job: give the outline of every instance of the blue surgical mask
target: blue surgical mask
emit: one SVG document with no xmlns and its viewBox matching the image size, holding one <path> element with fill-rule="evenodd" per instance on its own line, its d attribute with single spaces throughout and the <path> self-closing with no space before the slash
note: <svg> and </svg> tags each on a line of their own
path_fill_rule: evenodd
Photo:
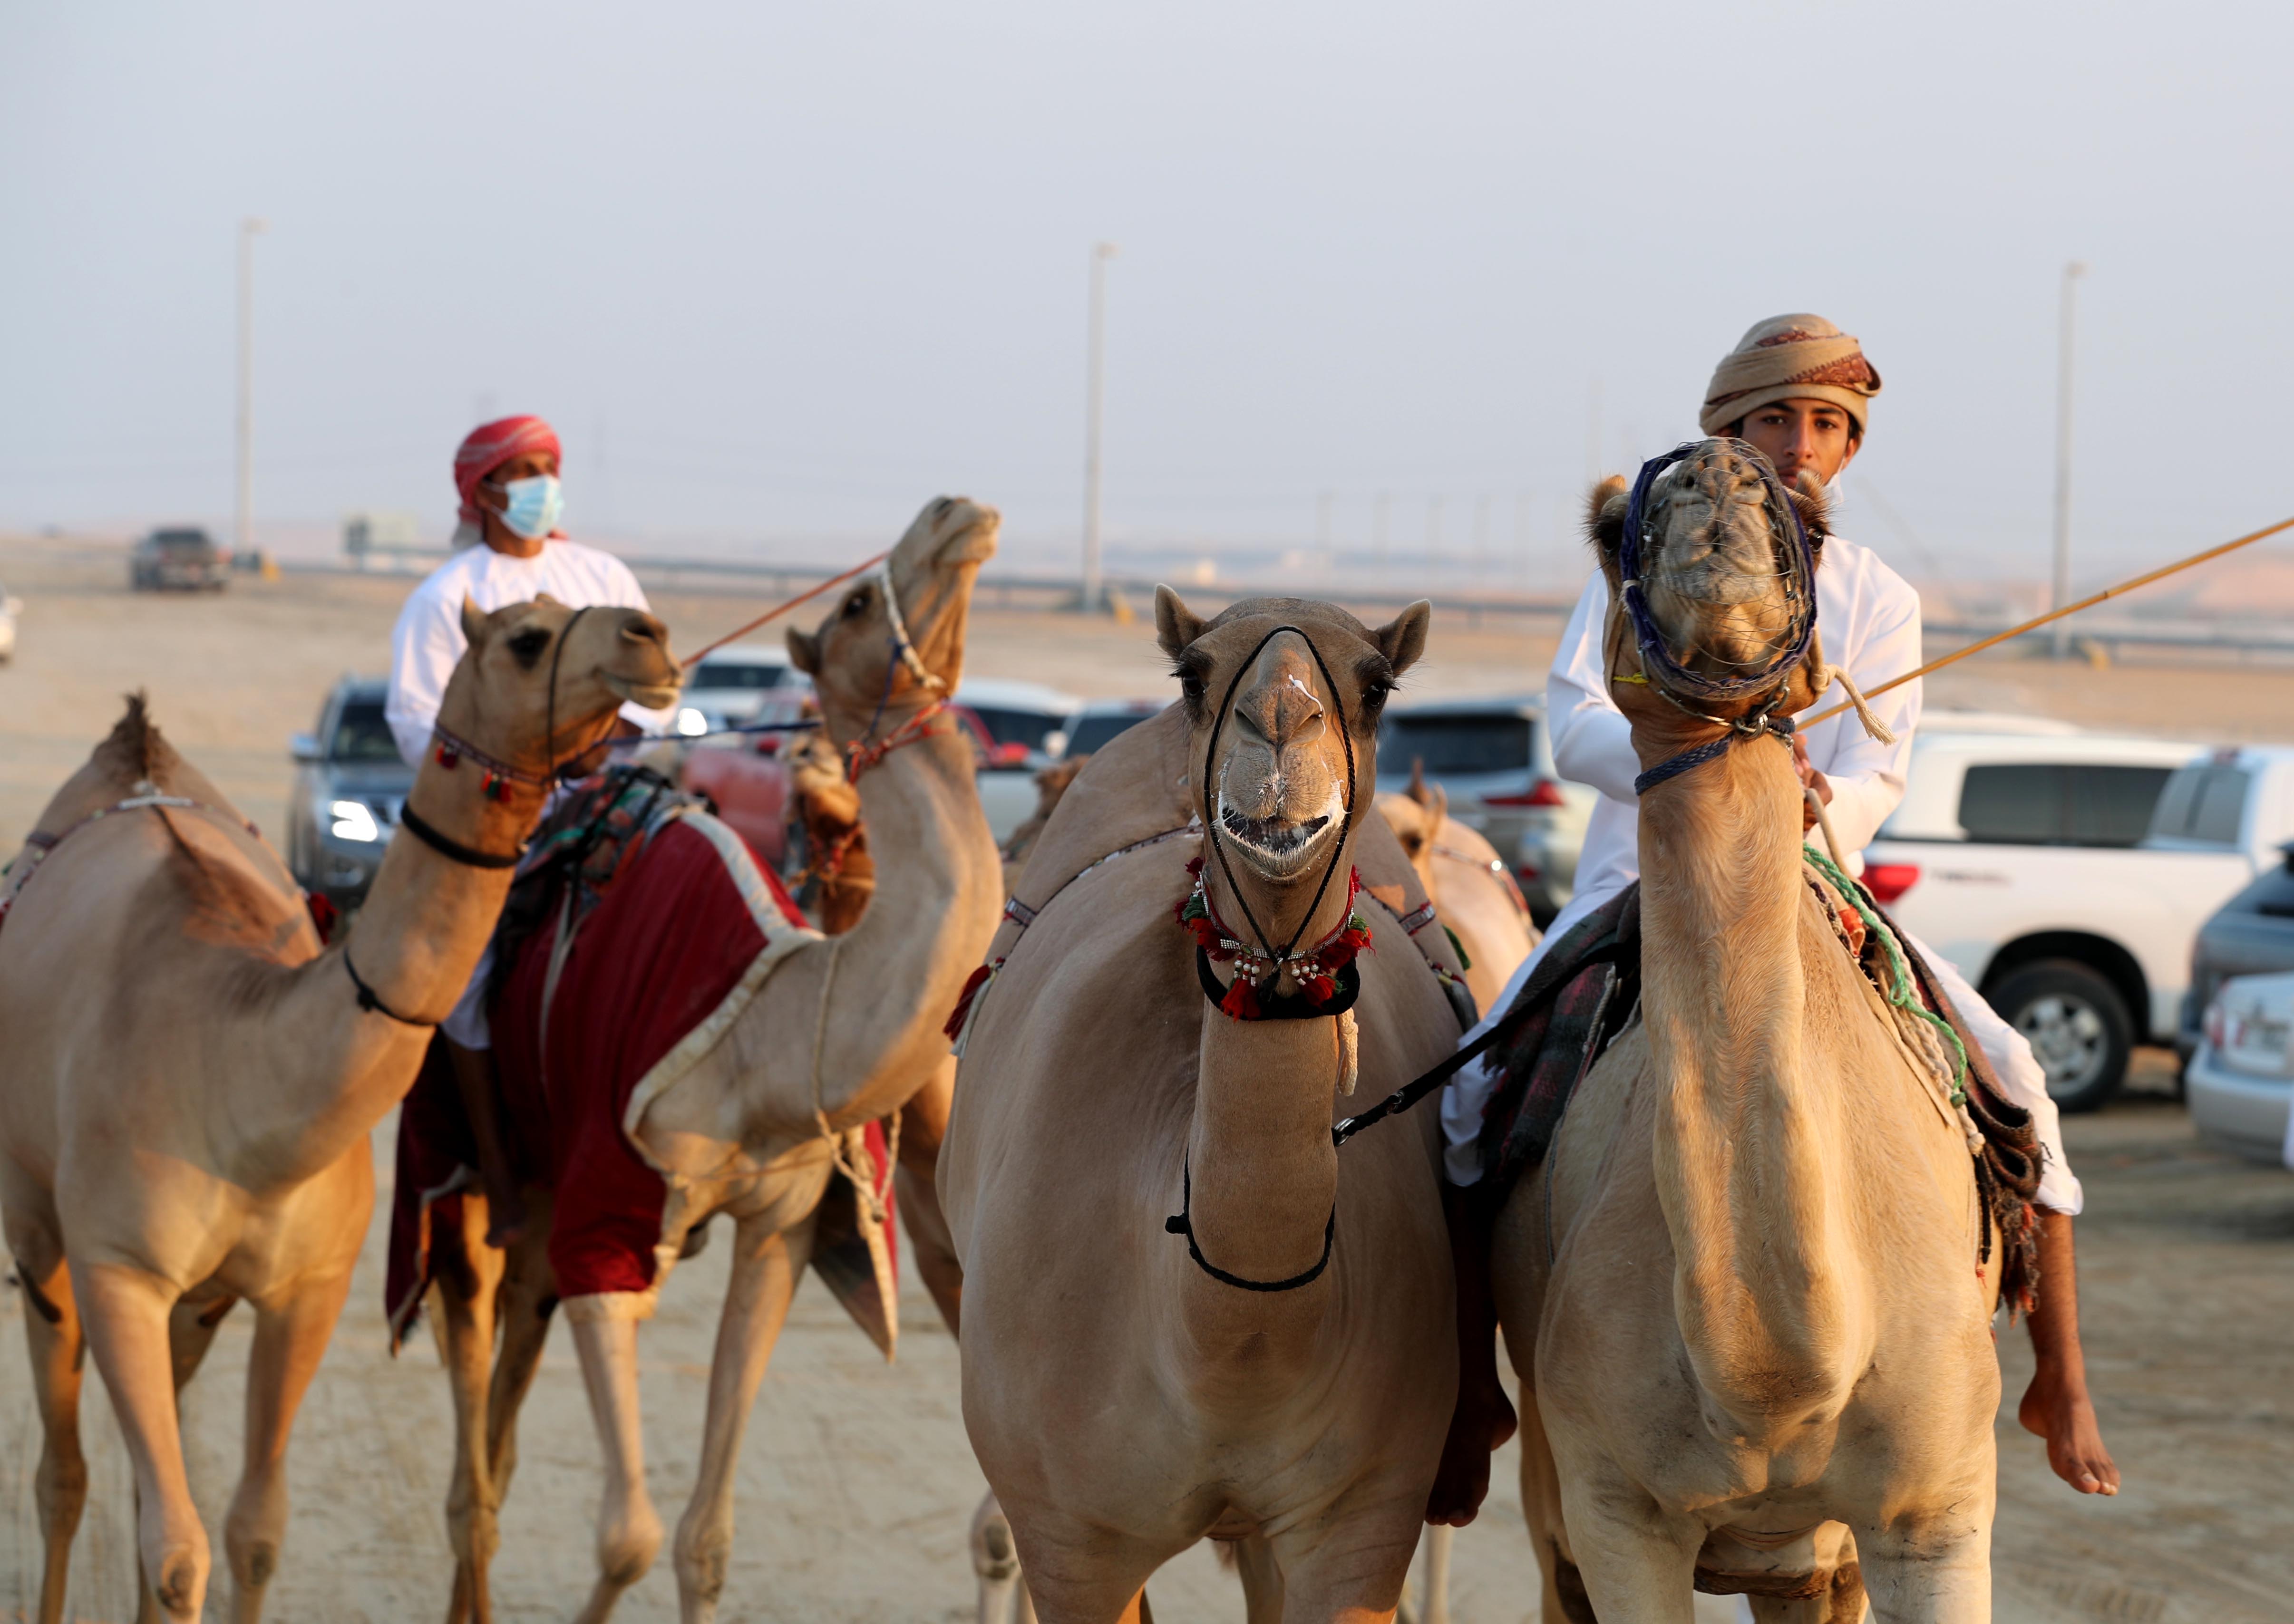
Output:
<svg viewBox="0 0 2294 1624">
<path fill-rule="evenodd" d="M 505 527 L 526 540 L 540 540 L 552 534 L 557 529 L 562 509 L 562 492 L 559 479 L 554 475 L 539 475 L 509 481 L 499 487 L 507 501 L 499 516 Z"/>
</svg>

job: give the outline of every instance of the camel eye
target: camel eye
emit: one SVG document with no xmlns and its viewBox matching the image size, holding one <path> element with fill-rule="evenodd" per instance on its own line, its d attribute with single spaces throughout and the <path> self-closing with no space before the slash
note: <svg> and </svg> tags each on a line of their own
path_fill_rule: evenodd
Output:
<svg viewBox="0 0 2294 1624">
<path fill-rule="evenodd" d="M 551 633 L 542 629 L 528 629 L 520 631 L 511 637 L 508 646 L 514 658 L 525 669 L 533 669 L 550 642 Z"/>
<path fill-rule="evenodd" d="M 857 619 L 866 611 L 869 601 L 869 593 L 864 589 L 856 592 L 845 602 L 842 613 L 842 618 L 848 620 Z"/>
</svg>

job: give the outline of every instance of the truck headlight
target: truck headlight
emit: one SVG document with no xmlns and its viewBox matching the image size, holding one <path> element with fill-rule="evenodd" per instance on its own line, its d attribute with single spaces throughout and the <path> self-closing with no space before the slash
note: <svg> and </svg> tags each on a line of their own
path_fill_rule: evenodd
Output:
<svg viewBox="0 0 2294 1624">
<path fill-rule="evenodd" d="M 331 833 L 335 838 L 354 842 L 374 842 L 381 838 L 380 828 L 372 810 L 366 803 L 354 800 L 335 800 L 330 803 Z"/>
</svg>

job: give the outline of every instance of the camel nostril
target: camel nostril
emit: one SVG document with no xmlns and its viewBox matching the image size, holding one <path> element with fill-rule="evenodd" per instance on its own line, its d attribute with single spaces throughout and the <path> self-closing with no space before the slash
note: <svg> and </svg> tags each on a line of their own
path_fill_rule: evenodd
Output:
<svg viewBox="0 0 2294 1624">
<path fill-rule="evenodd" d="M 639 613 L 633 615 L 624 621 L 622 630 L 622 637 L 632 641 L 651 643 L 665 646 L 667 640 L 666 629 L 661 621 L 650 616 Z"/>
</svg>

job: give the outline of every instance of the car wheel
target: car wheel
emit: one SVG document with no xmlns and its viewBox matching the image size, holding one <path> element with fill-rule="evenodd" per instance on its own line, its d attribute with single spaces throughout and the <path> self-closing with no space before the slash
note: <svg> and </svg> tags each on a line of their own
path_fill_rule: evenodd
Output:
<svg viewBox="0 0 2294 1624">
<path fill-rule="evenodd" d="M 2092 968 L 2073 961 L 2045 961 L 2021 967 L 2002 980 L 1988 996 L 1995 1010 L 2027 1039 L 2046 1074 L 2047 1092 L 2062 1112 L 2096 1110 L 2118 1091 L 2126 1076 L 2132 1044 L 2132 1022 L 2118 989 Z"/>
</svg>

